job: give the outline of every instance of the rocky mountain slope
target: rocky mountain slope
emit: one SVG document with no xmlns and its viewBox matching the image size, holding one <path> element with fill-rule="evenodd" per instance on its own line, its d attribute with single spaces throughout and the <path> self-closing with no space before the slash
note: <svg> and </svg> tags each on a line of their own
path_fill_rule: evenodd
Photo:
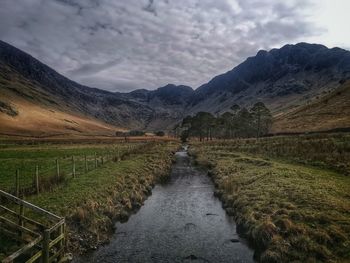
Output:
<svg viewBox="0 0 350 263">
<path fill-rule="evenodd" d="M 194 93 L 193 89 L 187 86 L 179 85 L 181 86 L 176 86 L 172 84 L 169 84 L 165 86 L 152 91 L 146 90 L 136 90 L 129 93 L 120 93 L 119 95 L 124 99 L 128 101 L 132 101 L 152 109 L 152 114 L 148 120 L 146 126 L 147 130 L 167 129 L 171 129 L 175 123 L 182 119 L 186 114 L 185 110 L 191 99 Z"/>
<path fill-rule="evenodd" d="M 317 96 L 323 92 L 337 88 L 340 80 L 350 78 L 350 52 L 339 48 L 328 49 L 327 47 L 321 45 L 302 43 L 294 45 L 287 45 L 279 49 L 273 49 L 269 52 L 265 51 L 259 51 L 256 56 L 251 57 L 230 71 L 214 78 L 208 83 L 203 85 L 196 90 L 194 98 L 191 104 L 191 111 L 195 112 L 209 108 L 211 112 L 221 112 L 229 108 L 232 104 L 236 103 L 241 105 L 248 106 L 257 101 L 264 101 L 275 114 L 281 112 L 297 107 L 304 104 L 309 100 Z"/>
<path fill-rule="evenodd" d="M 331 92 L 317 98 L 312 102 L 292 111 L 276 117 L 271 132 L 274 133 L 297 133 L 321 131 L 344 130 L 350 131 L 350 81 L 347 81 L 338 88 Z"/>
<path fill-rule="evenodd" d="M 23 104 L 34 105 L 47 112 L 61 112 L 65 114 L 77 116 L 84 119 L 88 119 L 92 122 L 96 121 L 106 123 L 110 126 L 119 128 L 157 130 L 166 128 L 182 117 L 187 100 L 183 98 L 194 91 L 190 88 L 185 86 L 177 87 L 173 85 L 168 86 L 152 91 L 139 90 L 126 94 L 109 92 L 102 90 L 81 85 L 64 77 L 28 54 L 0 40 L 0 114 L 2 121 L 0 132 L 16 133 L 14 128 L 17 124 L 21 127 L 19 120 L 24 113 Z M 68 125 L 67 131 L 86 131 L 81 127 Z M 61 129 L 52 128 L 52 123 L 48 124 L 48 130 L 65 132 Z M 17 114 L 11 116 L 6 108 L 11 107 Z M 19 133 L 27 132 L 27 129 L 20 129 Z M 53 126 L 62 125 L 60 121 Z M 51 114 L 51 120 L 57 118 Z M 6 105 L 1 108 L 1 104 Z"/>
<path fill-rule="evenodd" d="M 33 132 L 42 134 L 55 132 L 80 133 L 92 132 L 113 134 L 117 128 L 136 129 L 142 129 L 151 131 L 163 129 L 170 129 L 186 115 L 200 111 L 209 111 L 213 113 L 221 113 L 230 108 L 233 104 L 237 103 L 243 106 L 249 106 L 258 101 L 264 101 L 277 117 L 293 110 L 306 104 L 318 96 L 338 88 L 340 83 L 350 78 L 350 52 L 339 48 L 329 49 L 321 45 L 301 43 L 296 45 L 287 45 L 279 49 L 274 49 L 270 51 L 259 51 L 256 56 L 250 58 L 230 71 L 214 78 L 194 91 L 191 87 L 170 85 L 165 86 L 153 91 L 139 89 L 129 93 L 114 93 L 81 85 L 64 77 L 28 54 L 0 40 L 0 133 L 17 134 L 26 134 L 40 125 L 40 131 Z"/>
</svg>

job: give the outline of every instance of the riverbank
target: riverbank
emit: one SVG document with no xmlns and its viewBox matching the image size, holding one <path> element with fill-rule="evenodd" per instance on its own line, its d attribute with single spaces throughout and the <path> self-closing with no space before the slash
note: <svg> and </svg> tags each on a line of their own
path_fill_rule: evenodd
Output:
<svg viewBox="0 0 350 263">
<path fill-rule="evenodd" d="M 234 147 L 228 142 L 191 143 L 191 153 L 200 165 L 208 167 L 216 187 L 216 195 L 220 197 L 228 214 L 232 215 L 238 226 L 237 230 L 242 236 L 246 237 L 256 250 L 255 257 L 259 262 L 350 262 L 350 177 L 340 173 L 318 167 L 304 165 L 291 161 L 268 157 L 260 150 L 259 155 L 240 151 L 236 140 Z M 254 142 L 249 142 L 249 147 L 254 148 Z"/>
<path fill-rule="evenodd" d="M 236 232 L 236 226 L 231 217 L 226 214 L 219 199 L 213 196 L 214 185 L 204 170 L 199 170 L 193 166 L 191 159 L 185 150 L 180 150 L 175 155 L 175 162 L 172 167 L 169 179 L 164 184 L 157 184 L 153 190 L 151 195 L 136 214 L 132 215 L 126 223 L 116 223 L 116 232 L 112 237 L 110 243 L 91 253 L 75 259 L 73 263 L 100 262 L 110 263 L 119 262 L 193 262 L 210 262 L 253 263 L 253 252 L 246 244 L 245 240 L 239 238 Z"/>
<path fill-rule="evenodd" d="M 114 230 L 114 222 L 126 220 L 136 209 L 140 208 L 156 183 L 167 178 L 173 159 L 173 155 L 180 145 L 175 142 L 155 142 L 147 145 L 147 146 L 131 152 L 121 160 L 115 160 L 107 162 L 95 169 L 79 175 L 62 184 L 58 185 L 50 191 L 40 193 L 39 195 L 32 195 L 24 199 L 36 205 L 61 216 L 65 216 L 68 226 L 68 247 L 70 252 L 79 253 L 83 253 L 91 249 L 95 249 L 100 245 L 108 241 Z"/>
</svg>

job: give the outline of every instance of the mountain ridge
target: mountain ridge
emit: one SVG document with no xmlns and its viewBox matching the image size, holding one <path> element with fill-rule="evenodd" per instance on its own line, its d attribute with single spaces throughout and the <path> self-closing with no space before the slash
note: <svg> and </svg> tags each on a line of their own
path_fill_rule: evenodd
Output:
<svg viewBox="0 0 350 263">
<path fill-rule="evenodd" d="M 2 72 L 13 73 L 18 74 L 27 79 L 32 83 L 31 88 L 38 90 L 43 89 L 53 98 L 49 99 L 56 102 L 56 104 L 65 105 L 63 108 L 102 120 L 117 127 L 157 129 L 157 124 L 153 125 L 153 117 L 160 116 L 164 119 L 172 119 L 167 110 L 157 112 L 145 103 L 141 103 L 136 99 L 130 97 L 130 93 L 115 93 L 95 88 L 91 88 L 70 80 L 44 64 L 30 55 L 0 40 L 0 68 Z M 149 91 L 153 98 L 157 97 L 157 91 Z M 22 91 L 12 87 L 17 93 L 21 93 Z"/>
<path fill-rule="evenodd" d="M 215 77 L 207 83 L 200 86 L 195 92 L 196 100 L 192 102 L 192 106 L 198 111 L 202 109 L 201 102 L 206 109 L 211 103 L 206 98 L 223 94 L 232 98 L 229 104 L 236 103 L 251 106 L 238 96 L 241 94 L 243 98 L 249 96 L 271 104 L 263 95 L 277 96 L 284 97 L 289 92 L 293 94 L 297 93 L 304 94 L 313 89 L 313 91 L 321 91 L 312 93 L 309 95 L 316 96 L 323 91 L 318 88 L 325 85 L 333 86 L 342 79 L 346 79 L 350 77 L 350 52 L 346 50 L 338 48 L 329 49 L 323 45 L 315 44 L 299 43 L 295 45 L 286 45 L 279 49 L 272 49 L 269 51 L 262 50 L 258 51 L 256 56 L 250 57 L 240 64 L 231 70 Z M 316 82 L 324 73 L 331 74 L 330 78 Z M 254 93 L 244 92 L 253 86 L 256 92 Z M 217 107 L 213 107 L 211 111 L 222 111 Z M 282 104 L 276 106 L 272 105 L 272 111 Z"/>
<path fill-rule="evenodd" d="M 112 92 L 84 86 L 65 77 L 28 54 L 0 40 L 0 75 L 1 97 L 7 97 L 7 101 L 0 101 L 8 106 L 12 105 L 15 112 L 17 106 L 11 102 L 14 96 L 47 108 L 104 122 L 116 128 L 155 130 L 169 130 L 178 122 L 188 114 L 193 114 L 199 111 L 207 111 L 215 114 L 224 112 L 236 103 L 247 107 L 258 101 L 264 102 L 272 111 L 276 115 L 290 111 L 323 94 L 339 87 L 339 82 L 350 78 L 350 52 L 344 49 L 336 48 L 329 49 L 323 45 L 315 44 L 299 43 L 295 45 L 286 45 L 279 49 L 263 50 L 258 51 L 256 56 L 250 57 L 233 69 L 215 77 L 207 83 L 194 90 L 189 86 L 168 84 L 155 90 L 138 89 L 127 93 L 117 92 Z M 10 111 L 4 106 L 0 116 Z"/>
</svg>

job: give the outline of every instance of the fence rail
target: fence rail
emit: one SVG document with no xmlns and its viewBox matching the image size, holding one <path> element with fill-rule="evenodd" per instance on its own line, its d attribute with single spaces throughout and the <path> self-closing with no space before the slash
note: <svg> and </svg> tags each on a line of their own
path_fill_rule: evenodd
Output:
<svg viewBox="0 0 350 263">
<path fill-rule="evenodd" d="M 131 145 L 122 149 L 117 149 L 103 153 L 96 153 L 88 155 L 81 155 L 57 158 L 51 160 L 53 165 L 49 166 L 45 165 L 45 168 L 40 167 L 38 163 L 26 167 L 25 172 L 18 168 L 14 172 L 14 178 L 12 186 L 3 189 L 18 197 L 27 196 L 45 191 L 49 191 L 69 178 L 75 178 L 100 167 L 109 162 L 113 161 L 117 162 L 125 158 L 129 155 L 141 149 L 151 143 L 146 143 L 137 146 Z M 30 169 L 26 168 L 28 167 L 33 167 Z"/>
<path fill-rule="evenodd" d="M 48 263 L 57 260 L 58 262 L 64 258 L 66 243 L 66 228 L 65 219 L 8 193 L 0 190 L 0 198 L 1 202 L 0 209 L 0 232 L 9 238 L 14 240 L 19 244 L 19 248 L 10 255 L 3 259 L 1 263 L 24 262 L 30 263 L 39 262 Z M 27 214 L 25 217 L 25 209 Z"/>
</svg>

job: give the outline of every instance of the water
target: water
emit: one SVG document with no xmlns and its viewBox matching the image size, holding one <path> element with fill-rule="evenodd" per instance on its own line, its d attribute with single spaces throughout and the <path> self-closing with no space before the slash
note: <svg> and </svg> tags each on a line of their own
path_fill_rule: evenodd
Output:
<svg viewBox="0 0 350 263">
<path fill-rule="evenodd" d="M 234 221 L 224 211 L 219 200 L 213 196 L 214 187 L 209 177 L 204 173 L 194 168 L 191 164 L 189 157 L 185 149 L 176 153 L 176 162 L 172 168 L 171 177 L 168 183 L 164 185 L 157 185 L 153 190 L 152 194 L 138 212 L 130 217 L 126 223 L 116 223 L 116 231 L 109 244 L 100 248 L 92 254 L 76 260 L 76 262 L 152 262 L 253 262 L 253 253 L 237 235 Z"/>
</svg>

